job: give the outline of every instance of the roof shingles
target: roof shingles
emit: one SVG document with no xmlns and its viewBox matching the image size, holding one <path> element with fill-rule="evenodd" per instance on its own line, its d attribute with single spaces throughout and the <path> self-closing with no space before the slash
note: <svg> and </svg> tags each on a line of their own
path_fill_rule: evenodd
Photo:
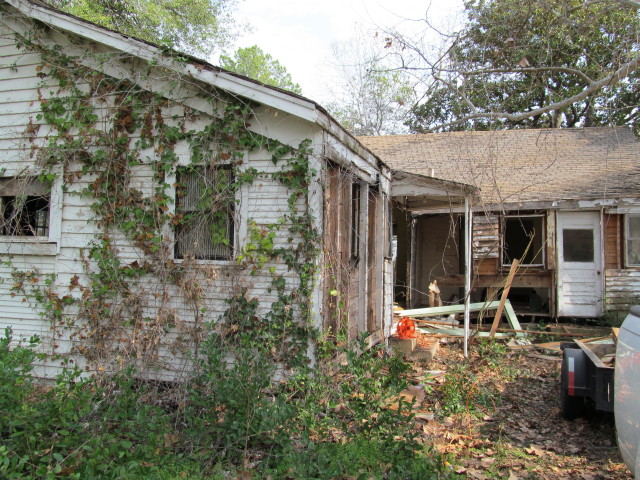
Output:
<svg viewBox="0 0 640 480">
<path fill-rule="evenodd" d="M 465 183 L 480 188 L 482 200 L 487 203 L 514 203 L 534 201 L 604 199 L 626 197 L 640 197 L 640 143 L 629 129 L 624 127 L 596 127 L 597 128 L 458 132 L 368 137 L 357 137 L 361 142 L 392 168 L 422 175 L 432 175 L 438 178 Z"/>
</svg>

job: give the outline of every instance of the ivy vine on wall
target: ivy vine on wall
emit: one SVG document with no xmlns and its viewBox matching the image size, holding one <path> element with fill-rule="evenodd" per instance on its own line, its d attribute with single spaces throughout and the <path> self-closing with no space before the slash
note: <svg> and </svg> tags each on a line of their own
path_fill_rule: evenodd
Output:
<svg viewBox="0 0 640 480">
<path fill-rule="evenodd" d="M 214 114 L 208 116 L 170 99 L 185 83 L 168 70 L 165 94 L 149 91 L 130 79 L 115 78 L 88 66 L 85 57 L 69 55 L 59 46 L 48 47 L 36 37 L 48 33 L 36 28 L 31 35 L 17 37 L 18 47 L 38 55 L 39 101 L 41 111 L 25 132 L 39 174 L 52 179 L 62 170 L 65 196 L 77 195 L 90 205 L 97 233 L 88 247 L 77 248 L 74 256 L 81 262 L 84 275 L 74 275 L 66 286 L 51 275 L 42 275 L 38 269 L 18 269 L 9 258 L 14 281 L 11 291 L 33 303 L 50 323 L 53 338 L 66 338 L 73 346 L 69 358 L 81 353 L 95 367 L 111 369 L 129 363 L 145 369 L 159 362 L 164 348 L 169 356 L 187 353 L 196 356 L 205 337 L 215 335 L 219 344 L 233 355 L 247 349 L 257 350 L 276 363 L 291 367 L 307 362 L 307 350 L 316 334 L 312 326 L 310 299 L 315 281 L 320 240 L 308 202 L 308 190 L 316 172 L 310 167 L 311 141 L 307 139 L 295 148 L 249 130 L 256 104 L 201 84 L 200 101 L 208 103 Z M 248 224 L 248 240 L 235 255 L 235 265 L 222 267 L 185 257 L 180 263 L 174 260 L 171 230 L 176 231 L 190 219 L 176 212 L 174 201 L 176 171 L 185 164 L 179 148 L 188 144 L 188 166 L 224 164 L 233 170 L 230 194 L 236 199 L 241 187 L 265 178 L 277 182 L 288 190 L 288 211 L 276 222 L 266 225 L 255 219 L 241 219 Z M 269 291 L 276 299 L 265 308 L 264 302 L 252 296 L 245 278 L 270 276 Z M 244 164 L 246 152 L 267 151 L 278 171 L 259 171 Z M 220 288 L 221 276 L 236 278 L 227 284 L 224 312 L 211 307 L 206 291 Z M 161 68 L 151 62 L 137 68 L 146 80 L 157 80 Z M 212 188 L 202 208 L 214 211 L 220 207 L 219 193 Z M 135 261 L 126 261 L 120 251 L 127 244 L 138 253 Z M 133 68 L 141 61 L 119 54 L 120 64 Z M 294 275 L 285 275 L 279 266 L 284 264 Z M 287 239 L 286 247 L 276 240 L 277 235 Z M 140 184 L 142 171 L 152 173 Z M 46 135 L 38 124 L 48 127 Z"/>
</svg>

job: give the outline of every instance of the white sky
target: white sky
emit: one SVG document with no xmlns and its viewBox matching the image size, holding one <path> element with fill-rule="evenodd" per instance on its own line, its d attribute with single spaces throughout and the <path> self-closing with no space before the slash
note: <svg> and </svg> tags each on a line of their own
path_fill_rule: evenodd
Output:
<svg viewBox="0 0 640 480">
<path fill-rule="evenodd" d="M 394 26 L 406 19 L 423 19 L 429 7 L 429 19 L 448 19 L 462 10 L 462 0 L 358 0 L 241 0 L 236 18 L 241 21 L 245 19 L 253 28 L 253 32 L 245 34 L 239 39 L 236 47 L 258 46 L 287 68 L 294 81 L 300 84 L 304 95 L 322 104 L 330 101 L 328 89 L 332 74 L 330 46 L 335 42 L 346 41 L 354 37 L 356 26 Z"/>
</svg>

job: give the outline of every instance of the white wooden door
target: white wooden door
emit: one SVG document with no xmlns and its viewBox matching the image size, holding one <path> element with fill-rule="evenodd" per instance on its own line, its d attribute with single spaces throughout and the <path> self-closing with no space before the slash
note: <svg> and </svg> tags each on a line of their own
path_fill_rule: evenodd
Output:
<svg viewBox="0 0 640 480">
<path fill-rule="evenodd" d="M 603 287 L 601 233 L 600 212 L 558 212 L 557 216 L 558 266 L 557 291 L 558 297 L 558 315 L 568 317 L 600 317 L 603 312 L 602 305 Z"/>
</svg>

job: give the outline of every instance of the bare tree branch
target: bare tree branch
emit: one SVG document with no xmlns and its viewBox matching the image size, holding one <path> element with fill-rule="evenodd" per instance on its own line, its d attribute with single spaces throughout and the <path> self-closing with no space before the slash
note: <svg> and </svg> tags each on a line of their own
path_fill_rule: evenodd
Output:
<svg viewBox="0 0 640 480">
<path fill-rule="evenodd" d="M 428 132 L 462 123 L 471 120 L 481 118 L 502 119 L 515 122 L 553 111 L 562 109 L 568 107 L 578 101 L 583 100 L 599 90 L 603 88 L 615 85 L 631 73 L 637 70 L 640 65 L 640 56 L 638 56 L 625 64 L 612 74 L 594 82 L 590 82 L 588 86 L 580 93 L 562 100 L 537 109 L 515 114 L 504 112 L 482 112 L 470 114 L 450 122 L 439 125 L 432 129 L 423 129 L 422 132 Z"/>
</svg>

